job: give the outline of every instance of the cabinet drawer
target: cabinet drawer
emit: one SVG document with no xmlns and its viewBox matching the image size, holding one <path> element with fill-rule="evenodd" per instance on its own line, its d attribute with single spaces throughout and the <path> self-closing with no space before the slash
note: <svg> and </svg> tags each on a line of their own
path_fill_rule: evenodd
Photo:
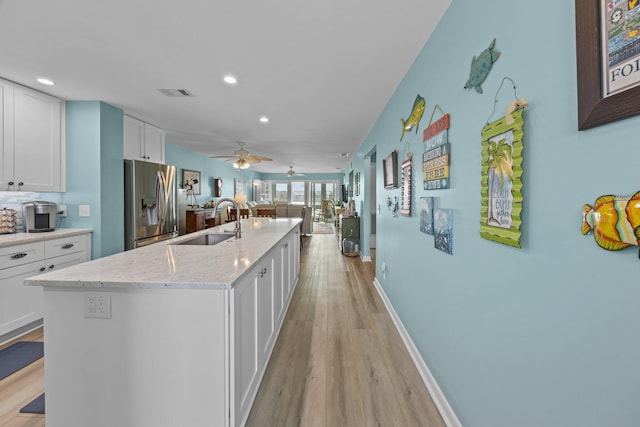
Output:
<svg viewBox="0 0 640 427">
<path fill-rule="evenodd" d="M 36 243 L 32 243 L 13 246 L 4 248 L 0 248 L 0 269 L 8 268 L 42 260 L 44 259 L 44 246 L 43 242 L 38 242 Z"/>
<path fill-rule="evenodd" d="M 49 271 L 58 270 L 67 267 L 82 263 L 87 261 L 85 254 L 81 252 L 77 252 L 64 255 L 57 257 L 49 257 L 45 259 L 44 264 L 45 271 Z"/>
<path fill-rule="evenodd" d="M 49 258 L 84 251 L 86 250 L 86 237 L 82 235 L 72 237 L 56 239 L 45 241 L 45 256 Z"/>
</svg>

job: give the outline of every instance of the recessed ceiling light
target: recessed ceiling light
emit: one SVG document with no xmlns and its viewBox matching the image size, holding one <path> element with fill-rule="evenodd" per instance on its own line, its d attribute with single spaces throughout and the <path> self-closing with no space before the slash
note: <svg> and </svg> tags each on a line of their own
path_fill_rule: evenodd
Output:
<svg viewBox="0 0 640 427">
<path fill-rule="evenodd" d="M 263 116 L 259 118 L 260 122 L 264 123 L 268 123 L 269 122 L 269 118 L 265 116 Z"/>
<path fill-rule="evenodd" d="M 50 86 L 56 85 L 55 84 L 52 80 L 45 78 L 37 78 L 37 81 L 42 84 Z"/>
<path fill-rule="evenodd" d="M 225 83 L 230 84 L 228 85 L 233 85 L 237 83 L 237 78 L 231 75 L 226 75 L 223 79 Z"/>
<path fill-rule="evenodd" d="M 339 154 L 341 155 L 339 156 L 344 157 L 348 157 L 350 154 L 348 152 L 344 152 Z"/>
</svg>

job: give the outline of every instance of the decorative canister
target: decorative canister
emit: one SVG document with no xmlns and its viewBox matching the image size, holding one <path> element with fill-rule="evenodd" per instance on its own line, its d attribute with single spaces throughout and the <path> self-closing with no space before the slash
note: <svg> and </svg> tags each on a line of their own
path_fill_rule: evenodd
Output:
<svg viewBox="0 0 640 427">
<path fill-rule="evenodd" d="M 351 230 L 350 235 L 342 240 L 342 251 L 343 255 L 352 257 L 359 255 L 359 247 L 357 239 L 352 236 L 354 230 Z"/>
<path fill-rule="evenodd" d="M 15 233 L 17 228 L 17 211 L 13 209 L 9 209 L 3 208 L 5 209 L 0 210 L 0 234 L 4 234 Z"/>
</svg>

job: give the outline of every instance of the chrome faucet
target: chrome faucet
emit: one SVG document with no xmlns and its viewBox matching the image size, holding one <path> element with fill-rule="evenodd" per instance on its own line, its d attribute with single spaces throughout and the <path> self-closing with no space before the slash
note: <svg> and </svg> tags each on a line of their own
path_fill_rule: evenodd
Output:
<svg viewBox="0 0 640 427">
<path fill-rule="evenodd" d="M 217 210 L 219 205 L 225 202 L 229 202 L 233 204 L 236 210 L 236 224 L 234 230 L 235 234 L 235 238 L 241 238 L 241 231 L 240 218 L 241 220 L 240 212 L 240 208 L 238 204 L 234 199 L 228 198 L 222 198 L 215 203 L 214 208 L 214 215 Z"/>
</svg>

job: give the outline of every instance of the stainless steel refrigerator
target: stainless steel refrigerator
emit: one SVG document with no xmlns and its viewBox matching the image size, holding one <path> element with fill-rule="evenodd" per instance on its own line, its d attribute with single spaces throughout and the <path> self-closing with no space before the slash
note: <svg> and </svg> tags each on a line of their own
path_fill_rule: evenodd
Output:
<svg viewBox="0 0 640 427">
<path fill-rule="evenodd" d="M 177 179 L 175 166 L 154 163 L 135 160 L 124 160 L 125 204 L 125 251 L 173 237 L 178 236 L 177 197 Z"/>
</svg>

